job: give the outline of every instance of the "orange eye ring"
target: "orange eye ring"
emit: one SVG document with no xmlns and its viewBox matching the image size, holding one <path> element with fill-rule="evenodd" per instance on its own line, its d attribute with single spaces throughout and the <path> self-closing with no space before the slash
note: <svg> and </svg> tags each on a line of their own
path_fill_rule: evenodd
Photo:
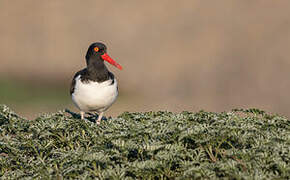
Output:
<svg viewBox="0 0 290 180">
<path fill-rule="evenodd" d="M 98 46 L 97 48 L 96 46 L 94 49 L 95 52 L 98 52 L 99 50 Z"/>
</svg>

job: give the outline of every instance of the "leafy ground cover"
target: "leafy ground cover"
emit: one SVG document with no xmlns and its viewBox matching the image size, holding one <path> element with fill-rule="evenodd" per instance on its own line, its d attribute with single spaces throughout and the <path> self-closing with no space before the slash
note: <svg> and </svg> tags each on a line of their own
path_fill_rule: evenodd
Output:
<svg viewBox="0 0 290 180">
<path fill-rule="evenodd" d="M 91 116 L 85 121 L 80 120 L 78 115 L 68 110 L 50 114 L 46 114 L 29 121 L 20 117 L 4 105 L 0 105 L 0 178 L 7 179 L 97 179 L 211 179 L 219 178 L 224 179 L 290 179 L 290 123 L 287 118 L 276 115 L 271 115 L 257 109 L 238 109 L 227 112 L 218 113 L 201 111 L 196 113 L 188 112 L 175 113 L 165 112 L 124 113 L 116 118 L 109 118 L 97 126 L 94 122 L 97 117 Z"/>
</svg>

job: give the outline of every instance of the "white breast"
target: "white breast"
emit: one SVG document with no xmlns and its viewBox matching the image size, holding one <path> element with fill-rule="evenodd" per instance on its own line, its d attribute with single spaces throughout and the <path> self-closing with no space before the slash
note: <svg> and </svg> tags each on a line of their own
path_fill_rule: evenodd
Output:
<svg viewBox="0 0 290 180">
<path fill-rule="evenodd" d="M 76 81 L 74 92 L 72 95 L 72 99 L 75 104 L 80 110 L 85 111 L 93 111 L 102 112 L 106 110 L 113 104 L 116 99 L 118 95 L 117 82 L 115 78 L 113 84 L 111 84 L 113 80 L 108 80 L 100 83 L 92 81 L 85 82 L 81 82 L 81 80 L 80 75 L 75 79 Z"/>
</svg>

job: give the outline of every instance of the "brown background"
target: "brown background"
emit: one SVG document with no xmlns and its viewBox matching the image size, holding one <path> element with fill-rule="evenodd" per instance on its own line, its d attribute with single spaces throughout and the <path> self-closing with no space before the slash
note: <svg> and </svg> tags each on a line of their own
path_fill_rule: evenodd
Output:
<svg viewBox="0 0 290 180">
<path fill-rule="evenodd" d="M 58 101 L 52 105 L 46 106 L 46 100 L 40 98 L 37 106 L 29 106 L 29 103 L 23 102 L 16 105 L 12 102 L 3 102 L 15 108 L 17 112 L 29 117 L 42 112 L 55 111 L 66 107 L 76 111 L 71 102 L 68 93 L 69 85 L 74 72 L 84 67 L 85 63 L 84 58 L 87 48 L 92 42 L 99 41 L 105 42 L 109 48 L 109 54 L 125 68 L 121 71 L 112 66 L 108 65 L 118 78 L 121 91 L 120 97 L 116 103 L 106 115 L 116 115 L 124 111 L 135 111 L 166 110 L 178 112 L 183 110 L 196 111 L 202 109 L 209 111 L 227 111 L 233 108 L 240 108 L 253 107 L 288 116 L 290 115 L 289 81 L 290 53 L 290 1 L 257 0 L 231 1 L 199 1 L 195 0 L 181 1 L 158 1 L 154 0 L 140 1 L 118 0 L 94 1 L 51 0 L 47 1 L 29 0 L 24 1 L 0 0 L 0 20 L 1 24 L 0 33 L 0 75 L 2 79 L 15 82 L 20 82 L 36 88 L 46 86 L 49 94 L 49 87 L 56 86 L 61 87 L 60 91 L 65 92 L 65 101 Z M 2 92 L 0 99 L 7 95 Z"/>
</svg>

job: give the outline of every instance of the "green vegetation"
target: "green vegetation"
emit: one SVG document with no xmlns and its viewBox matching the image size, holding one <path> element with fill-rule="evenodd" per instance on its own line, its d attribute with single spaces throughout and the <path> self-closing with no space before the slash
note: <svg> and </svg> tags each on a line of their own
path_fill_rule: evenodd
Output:
<svg viewBox="0 0 290 180">
<path fill-rule="evenodd" d="M 40 106 L 44 102 L 46 102 L 46 104 L 67 103 L 68 105 L 71 101 L 67 87 L 70 85 L 65 86 L 57 84 L 49 84 L 47 85 L 40 82 L 22 81 L 17 80 L 13 79 L 0 79 L 1 88 L 0 91 L 0 95 L 1 103 L 6 103 L 13 104 L 29 106 L 34 105 Z"/>
<path fill-rule="evenodd" d="M 102 122 L 99 126 L 94 123 L 96 117 L 90 116 L 86 121 L 81 121 L 78 114 L 68 111 L 63 111 L 53 114 L 46 114 L 31 121 L 25 120 L 14 113 L 6 105 L 0 105 L 0 178 L 7 179 L 25 178 L 50 179 L 72 178 L 81 179 L 91 179 L 95 178 L 104 179 L 172 179 L 177 177 L 181 179 L 210 179 L 215 178 L 238 179 L 290 179 L 290 124 L 287 118 L 276 115 L 270 115 L 260 110 L 255 109 L 243 110 L 234 110 L 230 112 L 217 113 L 200 111 L 196 113 L 184 112 L 176 114 L 169 112 L 123 113 L 118 118 L 110 118 Z"/>
</svg>

